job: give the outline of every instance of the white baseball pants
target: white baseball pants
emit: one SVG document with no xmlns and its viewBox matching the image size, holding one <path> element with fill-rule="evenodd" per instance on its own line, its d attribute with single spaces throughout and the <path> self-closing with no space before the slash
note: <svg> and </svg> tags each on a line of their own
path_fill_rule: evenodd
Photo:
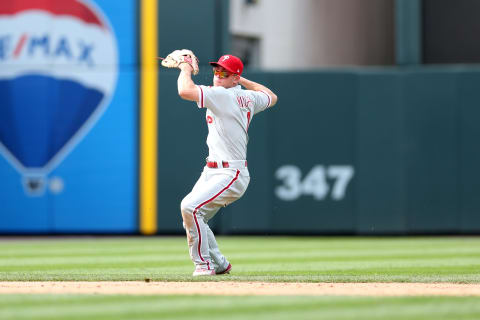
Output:
<svg viewBox="0 0 480 320">
<path fill-rule="evenodd" d="M 215 269 L 216 272 L 221 272 L 226 269 L 229 263 L 225 256 L 220 252 L 214 235 L 207 223 L 218 211 L 222 207 L 229 205 L 241 197 L 245 192 L 249 183 L 250 178 L 248 170 L 242 161 L 243 165 L 233 166 L 226 168 L 211 168 L 205 167 L 200 177 L 189 194 L 181 201 L 181 211 L 186 232 L 190 256 L 196 268 Z"/>
</svg>

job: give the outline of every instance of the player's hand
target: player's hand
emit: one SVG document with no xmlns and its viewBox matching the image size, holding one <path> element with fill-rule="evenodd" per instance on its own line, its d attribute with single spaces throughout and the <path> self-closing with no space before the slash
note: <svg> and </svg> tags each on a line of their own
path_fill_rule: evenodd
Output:
<svg viewBox="0 0 480 320">
<path fill-rule="evenodd" d="M 180 70 L 192 73 L 194 70 L 194 69 L 190 64 L 186 63 L 180 63 L 178 67 Z"/>
</svg>

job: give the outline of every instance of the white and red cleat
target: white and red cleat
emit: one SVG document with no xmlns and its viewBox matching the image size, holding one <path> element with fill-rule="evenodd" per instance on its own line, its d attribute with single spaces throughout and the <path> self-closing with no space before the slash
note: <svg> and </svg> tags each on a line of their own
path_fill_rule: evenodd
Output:
<svg viewBox="0 0 480 320">
<path fill-rule="evenodd" d="M 216 274 L 214 269 L 209 270 L 204 268 L 196 268 L 192 275 L 195 277 L 198 276 L 212 276 Z"/>
<path fill-rule="evenodd" d="M 225 274 L 229 274 L 232 268 L 232 264 L 231 266 L 230 262 L 226 269 L 221 272 L 215 273 L 218 275 Z"/>
</svg>

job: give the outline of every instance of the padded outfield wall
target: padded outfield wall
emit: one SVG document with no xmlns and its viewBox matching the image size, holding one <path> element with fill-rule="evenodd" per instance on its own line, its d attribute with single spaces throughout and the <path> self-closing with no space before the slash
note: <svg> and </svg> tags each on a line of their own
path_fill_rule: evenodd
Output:
<svg viewBox="0 0 480 320">
<path fill-rule="evenodd" d="M 451 233 L 478 233 L 480 229 L 480 152 L 478 139 L 480 135 L 480 87 L 480 71 L 465 67 L 437 68 L 404 69 L 351 69 L 303 73 L 247 73 L 246 77 L 265 83 L 279 95 L 279 103 L 274 108 L 255 116 L 249 131 L 250 137 L 248 155 L 249 169 L 252 177 L 250 186 L 243 198 L 218 213 L 211 223 L 216 231 L 231 234 L 247 233 L 370 234 Z M 194 104 L 180 100 L 176 94 L 176 73 L 161 73 L 159 83 L 159 196 L 158 232 L 182 232 L 179 204 L 183 196 L 189 192 L 201 171 L 207 151 L 205 140 L 207 132 L 203 111 L 196 108 Z M 211 81 L 208 69 L 195 80 L 206 85 Z"/>
</svg>

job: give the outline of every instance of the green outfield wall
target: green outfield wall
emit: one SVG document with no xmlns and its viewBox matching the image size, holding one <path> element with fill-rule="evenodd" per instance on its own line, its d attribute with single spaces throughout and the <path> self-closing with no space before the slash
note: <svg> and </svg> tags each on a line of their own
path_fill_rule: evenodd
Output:
<svg viewBox="0 0 480 320">
<path fill-rule="evenodd" d="M 243 198 L 218 213 L 210 224 L 217 232 L 229 234 L 244 233 L 371 234 L 448 233 L 480 233 L 480 227 L 480 70 L 460 66 L 453 67 L 357 69 L 311 72 L 279 73 L 246 73 L 246 77 L 267 84 L 279 97 L 279 103 L 273 108 L 256 116 L 249 130 L 250 137 L 248 155 L 251 183 Z M 158 233 L 182 232 L 179 204 L 183 197 L 189 192 L 202 170 L 207 152 L 205 114 L 194 103 L 182 101 L 176 93 L 176 72 L 160 72 L 159 87 Z M 210 71 L 206 66 L 195 79 L 196 83 L 208 84 L 212 81 Z"/>
</svg>

